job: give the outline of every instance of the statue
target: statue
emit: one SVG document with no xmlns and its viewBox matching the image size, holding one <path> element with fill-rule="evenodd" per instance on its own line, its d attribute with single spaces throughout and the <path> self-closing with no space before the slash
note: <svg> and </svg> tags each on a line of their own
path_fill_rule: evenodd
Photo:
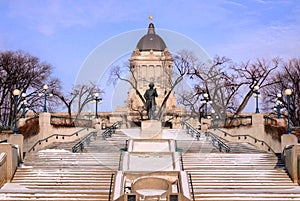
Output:
<svg viewBox="0 0 300 201">
<path fill-rule="evenodd" d="M 154 114 L 154 113 L 156 109 L 156 104 L 155 97 L 159 97 L 158 96 L 156 89 L 155 87 L 154 89 L 154 84 L 152 81 L 149 85 L 149 89 L 147 89 L 144 95 L 144 97 L 146 101 L 146 109 L 148 118 L 151 120 L 155 119 Z"/>
</svg>

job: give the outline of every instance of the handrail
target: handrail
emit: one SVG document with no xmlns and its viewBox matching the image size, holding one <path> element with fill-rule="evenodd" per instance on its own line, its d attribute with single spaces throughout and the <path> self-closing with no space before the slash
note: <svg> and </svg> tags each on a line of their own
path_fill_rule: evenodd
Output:
<svg viewBox="0 0 300 201">
<path fill-rule="evenodd" d="M 115 134 L 116 129 L 123 123 L 120 121 L 115 122 L 112 126 L 106 128 L 106 129 L 102 134 L 104 140 L 106 140 L 106 138 L 111 137 L 114 132 Z"/>
<path fill-rule="evenodd" d="M 84 143 L 85 143 L 89 144 L 91 140 L 90 139 L 93 135 L 96 139 L 97 133 L 97 131 L 93 131 L 91 132 L 83 138 L 77 143 L 72 147 L 72 151 L 73 153 L 77 153 L 79 151 L 77 150 L 83 151 L 84 147 Z"/>
<path fill-rule="evenodd" d="M 188 123 L 186 121 L 182 121 L 182 125 L 185 125 L 187 128 L 187 134 L 189 134 L 193 137 L 196 137 L 197 139 L 198 141 L 199 139 L 201 135 L 201 134 L 198 130 L 193 127 Z"/>
<path fill-rule="evenodd" d="M 112 186 L 114 175 L 114 174 L 113 172 L 111 176 L 110 183 L 109 194 L 108 201 L 112 200 L 111 199 L 112 190 Z"/>
<path fill-rule="evenodd" d="M 120 153 L 118 167 L 118 171 L 122 170 L 121 169 L 121 163 L 123 152 L 121 151 Z"/>
<path fill-rule="evenodd" d="M 191 190 L 193 201 L 195 201 L 194 190 L 192 179 L 191 173 L 188 173 L 189 177 L 189 181 L 191 186 Z"/>
<path fill-rule="evenodd" d="M 78 133 L 86 129 L 87 128 L 84 128 L 80 130 L 73 133 L 69 135 L 63 134 L 54 134 L 43 139 L 42 140 L 38 140 L 28 151 L 28 152 L 35 151 L 35 146 L 42 143 L 44 141 L 48 142 L 48 139 L 53 137 L 55 136 L 57 140 L 58 137 L 62 137 L 64 140 L 64 137 L 71 137 L 75 135 L 78 136 Z"/>
<path fill-rule="evenodd" d="M 215 142 L 219 143 L 218 144 L 218 146 L 220 153 L 222 150 L 223 147 L 227 153 L 231 151 L 228 145 L 223 142 L 219 137 L 210 132 L 205 132 L 205 136 L 210 136 L 214 145 Z M 196 138 L 198 141 L 201 135 L 201 133 L 190 125 L 189 123 L 185 122 L 182 123 L 182 124 L 187 126 L 187 130 L 189 130 L 186 132 L 190 133 L 190 131 L 192 131 L 192 135 L 194 138 L 194 133 Z"/>
<path fill-rule="evenodd" d="M 184 166 L 183 161 L 182 152 L 181 151 L 180 156 L 181 168 L 183 172 L 184 170 Z"/>
<path fill-rule="evenodd" d="M 222 132 L 223 133 L 224 133 L 225 138 L 227 135 L 231 137 L 238 137 L 239 140 L 242 137 L 244 137 L 244 139 L 247 139 L 247 137 L 252 138 L 254 141 L 254 143 L 260 142 L 263 146 L 264 144 L 268 147 L 268 151 L 270 151 L 274 153 L 275 155 L 275 151 L 264 141 L 258 139 L 252 136 L 247 134 L 237 135 L 233 135 L 222 130 L 218 128 L 214 128 Z"/>
<path fill-rule="evenodd" d="M 91 140 L 89 139 L 93 136 L 94 136 L 96 140 L 96 138 L 98 134 L 98 132 L 94 131 L 90 133 L 83 138 L 77 143 L 72 147 L 72 152 L 75 153 L 79 151 L 80 150 L 81 152 L 84 148 L 84 143 L 89 144 Z M 106 140 L 106 138 L 111 137 L 112 133 L 115 133 L 116 128 L 117 130 L 118 125 L 120 125 L 120 121 L 118 121 L 111 126 L 106 128 L 106 129 L 102 134 L 103 140 Z"/>
<path fill-rule="evenodd" d="M 229 153 L 231 150 L 229 146 L 225 143 L 216 135 L 209 131 L 210 132 L 205 132 L 205 136 L 210 136 L 212 139 L 214 145 L 215 141 L 218 143 L 218 147 L 220 152 L 222 151 L 222 148 L 224 148 L 226 153 Z"/>
</svg>

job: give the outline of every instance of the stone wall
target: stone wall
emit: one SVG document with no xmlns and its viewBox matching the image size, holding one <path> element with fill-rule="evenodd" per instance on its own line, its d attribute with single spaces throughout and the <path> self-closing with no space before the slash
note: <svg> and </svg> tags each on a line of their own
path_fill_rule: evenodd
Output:
<svg viewBox="0 0 300 201">
<path fill-rule="evenodd" d="M 7 182 L 10 182 L 11 178 L 12 179 L 15 172 L 18 166 L 20 157 L 18 153 L 19 153 L 18 147 L 9 143 L 3 143 L 1 144 L 0 145 L 0 153 L 5 153 L 6 157 L 6 162 L 2 162 L 5 164 L 6 164 L 6 173 Z M 4 168 L 3 171 L 5 170 L 4 166 L 3 168 L 2 166 L 1 169 Z"/>
<path fill-rule="evenodd" d="M 257 139 L 266 143 L 273 149 L 275 153 L 281 153 L 282 151 L 281 147 L 281 143 L 280 141 L 273 138 L 272 135 L 266 133 L 265 129 L 264 120 L 264 114 L 262 113 L 258 113 L 256 114 L 252 114 L 252 125 L 246 126 L 241 126 L 230 128 L 222 128 L 222 130 L 231 134 L 232 135 L 249 135 Z M 230 141 L 240 141 L 242 140 L 237 137 L 231 138 L 230 136 Z M 257 146 L 257 144 L 253 143 L 251 140 L 247 139 L 247 142 Z"/>
<path fill-rule="evenodd" d="M 28 152 L 40 139 L 40 143 L 36 144 L 35 150 L 39 150 L 50 144 L 54 142 L 62 142 L 60 141 L 68 142 L 73 141 L 79 139 L 83 137 L 92 131 L 94 129 L 85 129 L 81 127 L 56 127 L 52 126 L 50 122 L 51 114 L 49 113 L 40 113 L 39 116 L 39 120 L 40 130 L 39 134 L 31 137 L 24 140 L 24 144 L 23 151 Z M 72 135 L 77 132 L 78 134 Z M 61 135 L 66 135 L 64 136 Z"/>
</svg>

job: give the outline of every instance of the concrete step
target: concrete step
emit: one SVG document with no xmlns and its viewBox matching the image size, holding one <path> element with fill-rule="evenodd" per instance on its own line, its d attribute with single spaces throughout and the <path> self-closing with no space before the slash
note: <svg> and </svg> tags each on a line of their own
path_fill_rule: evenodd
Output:
<svg viewBox="0 0 300 201">
<path fill-rule="evenodd" d="M 283 163 L 275 155 L 267 153 L 249 152 L 252 154 L 246 153 L 186 153 L 182 155 L 184 167 L 187 172 L 191 174 L 193 183 L 193 187 L 195 194 L 195 200 L 263 200 L 296 200 L 300 199 L 300 191 L 298 185 L 293 183 L 287 174 L 284 168 L 279 168 L 278 165 Z M 287 192 L 295 190 L 293 189 L 298 188 L 291 197 Z M 268 193 L 263 192 L 268 191 Z"/>
</svg>

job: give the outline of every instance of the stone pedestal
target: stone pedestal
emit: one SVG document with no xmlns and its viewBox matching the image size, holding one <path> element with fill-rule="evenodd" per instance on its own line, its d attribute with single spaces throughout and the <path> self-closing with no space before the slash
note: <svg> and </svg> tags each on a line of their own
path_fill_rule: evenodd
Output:
<svg viewBox="0 0 300 201">
<path fill-rule="evenodd" d="M 141 126 L 140 138 L 143 139 L 162 139 L 162 125 L 160 121 L 156 120 L 145 120 L 147 121 L 142 121 Z"/>
<path fill-rule="evenodd" d="M 14 135 L 10 135 L 8 139 L 8 143 L 9 143 L 13 144 L 18 145 L 20 158 L 20 162 L 23 162 L 23 148 L 24 136 L 20 134 L 12 134 Z"/>
<path fill-rule="evenodd" d="M 281 137 L 281 150 L 282 148 L 281 153 L 282 153 L 285 147 L 289 145 L 296 145 L 298 142 L 298 138 L 293 134 L 283 134 Z"/>
<path fill-rule="evenodd" d="M 39 129 L 40 127 L 39 135 L 40 135 L 39 139 L 43 139 L 51 135 L 52 135 L 52 127 L 50 123 L 51 114 L 49 113 L 40 113 L 39 116 Z"/>
</svg>

